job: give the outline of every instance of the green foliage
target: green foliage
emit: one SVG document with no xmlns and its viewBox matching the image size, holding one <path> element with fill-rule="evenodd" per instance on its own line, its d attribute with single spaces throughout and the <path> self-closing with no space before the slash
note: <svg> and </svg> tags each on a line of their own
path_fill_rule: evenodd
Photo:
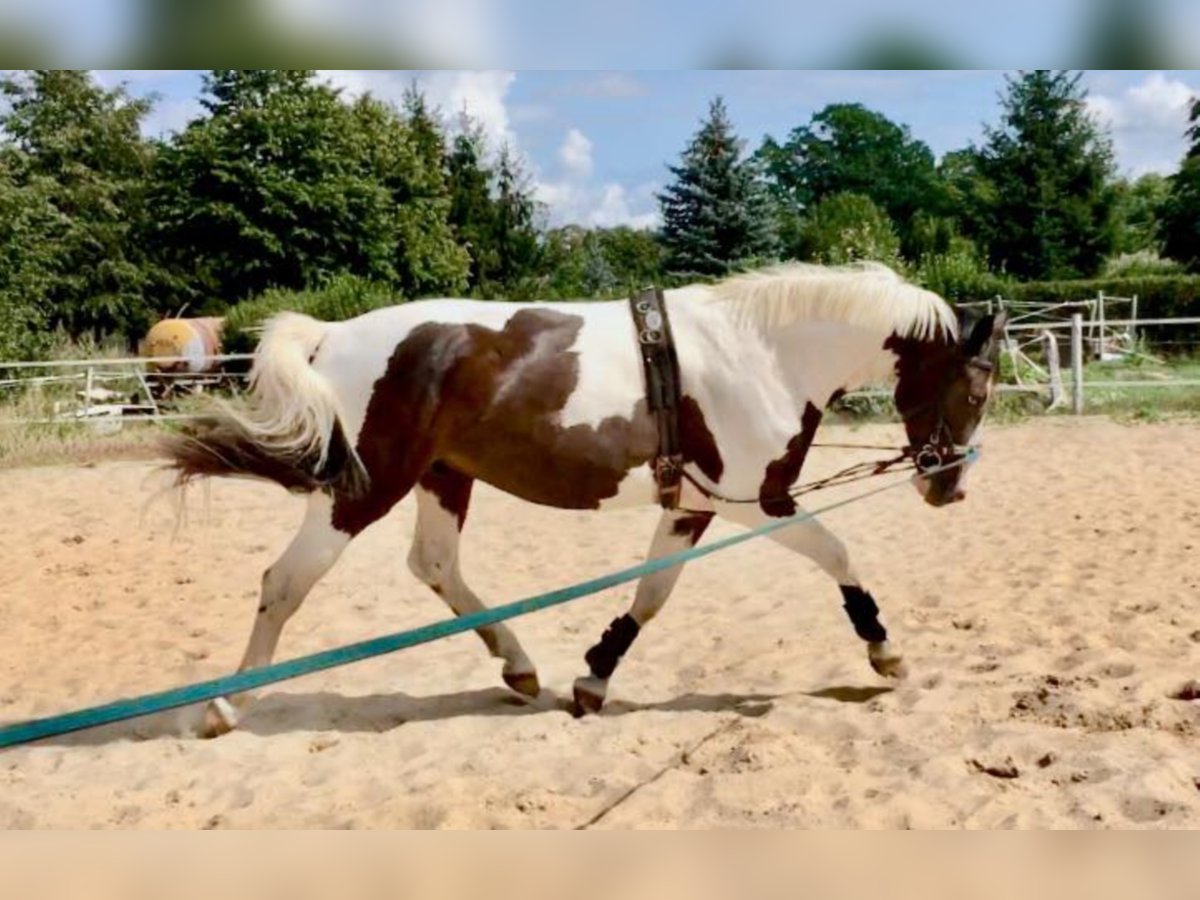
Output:
<svg viewBox="0 0 1200 900">
<path fill-rule="evenodd" d="M 666 269 L 679 276 L 720 276 L 752 260 L 773 256 L 777 245 L 767 192 L 760 181 L 755 161 L 742 159 L 742 142 L 736 137 L 723 100 L 719 97 L 711 102 L 708 115 L 682 154 L 680 163 L 669 167 L 674 179 L 659 196 L 664 225 L 662 237 L 666 252 Z"/>
<path fill-rule="evenodd" d="M 8 106 L 0 116 L 0 256 L 0 319 L 4 320 L 3 352 L 34 352 L 38 341 L 10 333 L 22 320 L 32 327 L 61 326 L 74 336 L 115 330 L 134 331 L 152 318 L 148 294 L 164 276 L 145 251 L 147 175 L 153 160 L 153 148 L 140 137 L 139 127 L 149 104 L 130 98 L 123 89 L 103 90 L 85 72 L 38 70 L 0 78 L 0 87 Z"/>
<path fill-rule="evenodd" d="M 452 229 L 469 257 L 468 287 L 472 295 L 485 298 L 528 298 L 536 289 L 536 269 L 539 264 L 539 240 L 538 225 L 542 210 L 534 199 L 531 181 L 518 156 L 508 146 L 502 147 L 494 164 L 489 161 L 487 145 L 481 126 L 463 113 L 445 159 L 450 203 L 448 215 Z"/>
<path fill-rule="evenodd" d="M 293 311 L 312 316 L 323 321 L 341 321 L 352 318 L 374 309 L 395 305 L 403 301 L 391 286 L 348 274 L 332 276 L 323 286 L 310 289 L 296 290 L 273 288 L 251 300 L 244 301 L 230 308 L 225 318 L 225 349 L 229 352 L 250 352 L 257 341 L 257 330 L 274 314 L 284 311 Z"/>
<path fill-rule="evenodd" d="M 973 226 L 995 268 L 1028 279 L 1067 278 L 1093 275 L 1114 247 L 1114 192 L 1110 184 L 1113 171 L 1111 144 L 1088 113 L 1079 73 L 1038 71 L 1008 78 L 1001 126 L 987 129 L 987 140 L 969 168 L 967 188 L 977 220 Z"/>
<path fill-rule="evenodd" d="M 1161 249 L 1158 222 L 1170 194 L 1170 181 L 1164 176 L 1149 172 L 1133 181 L 1119 179 L 1114 183 L 1115 201 L 1114 215 L 1116 239 L 1114 249 L 1119 254 L 1134 254 L 1145 251 L 1156 253 Z"/>
<path fill-rule="evenodd" d="M 439 157 L 431 158 L 426 134 L 411 125 L 395 110 L 367 96 L 349 107 L 307 70 L 217 70 L 205 78 L 207 116 L 192 122 L 160 155 L 155 205 L 163 251 L 178 270 L 188 272 L 193 295 L 228 304 L 274 287 L 300 289 L 335 273 L 348 272 L 396 286 L 410 294 L 453 289 L 465 282 L 466 260 L 447 223 L 449 204 Z"/>
<path fill-rule="evenodd" d="M 909 224 L 919 212 L 938 213 L 946 208 L 946 196 L 937 176 L 933 154 L 923 142 L 913 139 L 907 127 L 893 123 L 888 118 L 857 103 L 830 104 L 813 116 L 809 124 L 795 128 L 782 145 L 768 136 L 759 152 L 773 197 L 781 210 L 784 231 L 790 236 L 798 236 L 791 224 L 809 207 L 835 194 L 850 193 L 867 196 L 886 212 L 895 223 L 901 223 L 904 243 L 909 250 Z"/>
<path fill-rule="evenodd" d="M 840 192 L 829 196 L 813 206 L 801 229 L 798 251 L 802 257 L 825 264 L 841 264 L 859 260 L 880 262 L 898 269 L 904 267 L 900 255 L 900 241 L 887 214 L 866 195 Z"/>
<path fill-rule="evenodd" d="M 533 278 L 538 260 L 539 240 L 536 219 L 539 209 L 534 197 L 531 180 L 519 157 L 506 145 L 501 148 L 495 172 L 495 190 L 490 237 L 491 251 L 489 256 L 494 262 L 493 270 L 485 273 L 480 286 L 487 296 L 506 297 L 510 299 L 536 299 L 536 286 Z"/>
<path fill-rule="evenodd" d="M 1145 249 L 1134 252 L 1124 253 L 1107 259 L 1103 265 L 1102 278 L 1127 278 L 1181 274 L 1184 267 L 1176 261 L 1164 258 L 1152 249 Z"/>
<path fill-rule="evenodd" d="M 945 250 L 922 255 L 915 279 L 928 289 L 953 302 L 986 300 L 997 295 L 1004 295 L 1010 285 L 1009 281 L 990 273 L 973 244 L 965 238 L 953 237 Z"/>
<path fill-rule="evenodd" d="M 548 231 L 542 249 L 542 296 L 548 299 L 586 299 L 625 296 L 638 288 L 661 283 L 662 247 L 652 233 L 627 227 L 587 230 L 573 225 Z"/>
<path fill-rule="evenodd" d="M 1162 207 L 1160 224 L 1164 252 L 1170 257 L 1181 261 L 1192 271 L 1200 271 L 1200 97 L 1193 101 L 1189 115 L 1190 126 L 1186 132 L 1191 144 L 1179 172 L 1170 178 L 1169 194 Z"/>
<path fill-rule="evenodd" d="M 0 359 L 21 359 L 41 356 L 49 345 L 49 329 L 44 305 L 36 301 L 51 289 L 55 280 L 53 255 L 42 238 L 58 224 L 60 216 L 52 201 L 53 183 L 47 178 L 20 179 L 25 183 L 20 183 L 10 170 L 15 161 L 13 155 L 0 155 Z"/>
</svg>

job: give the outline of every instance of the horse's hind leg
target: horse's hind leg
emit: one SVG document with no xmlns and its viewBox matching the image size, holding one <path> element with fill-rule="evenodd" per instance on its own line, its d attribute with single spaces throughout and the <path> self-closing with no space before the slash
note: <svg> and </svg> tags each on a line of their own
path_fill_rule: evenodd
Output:
<svg viewBox="0 0 1200 900">
<path fill-rule="evenodd" d="M 414 539 L 408 562 L 413 573 L 443 599 L 457 616 L 487 608 L 464 582 L 460 570 L 458 552 L 461 530 L 465 521 L 473 479 L 436 462 L 420 481 L 416 490 L 418 513 Z M 512 631 L 505 624 L 496 624 L 477 631 L 491 655 L 504 660 L 502 675 L 509 687 L 526 696 L 537 697 L 540 687 L 535 668 Z"/>
<path fill-rule="evenodd" d="M 584 655 L 590 670 L 589 675 L 576 680 L 574 686 L 575 709 L 577 714 L 596 713 L 602 707 L 610 678 L 620 660 L 644 626 L 658 613 L 674 587 L 684 567 L 680 565 L 644 576 L 638 583 L 634 602 L 629 612 L 613 621 L 597 643 Z M 690 548 L 697 543 L 711 521 L 713 512 L 667 511 L 662 514 L 647 559 L 653 559 Z"/>
<path fill-rule="evenodd" d="M 271 663 L 284 625 L 295 612 L 315 584 L 335 563 L 352 537 L 332 525 L 333 500 L 323 492 L 310 495 L 306 513 L 300 529 L 280 558 L 264 572 L 260 602 L 251 635 L 238 672 Z M 239 717 L 238 707 L 244 706 L 248 699 L 246 694 L 214 700 L 206 708 L 203 734 L 210 737 L 220 735 L 236 727 Z"/>
</svg>

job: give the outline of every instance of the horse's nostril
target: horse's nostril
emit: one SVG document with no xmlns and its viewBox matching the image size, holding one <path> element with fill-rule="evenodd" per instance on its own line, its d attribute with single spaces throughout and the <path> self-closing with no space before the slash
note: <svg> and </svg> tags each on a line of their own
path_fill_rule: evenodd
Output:
<svg viewBox="0 0 1200 900">
<path fill-rule="evenodd" d="M 959 502 L 965 499 L 965 491 L 957 487 L 950 497 L 948 502 Z"/>
</svg>

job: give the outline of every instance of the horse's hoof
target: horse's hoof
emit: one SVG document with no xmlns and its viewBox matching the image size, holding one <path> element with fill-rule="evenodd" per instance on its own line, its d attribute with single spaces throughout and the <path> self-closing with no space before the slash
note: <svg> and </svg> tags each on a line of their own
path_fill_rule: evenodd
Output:
<svg viewBox="0 0 1200 900">
<path fill-rule="evenodd" d="M 514 673 L 503 672 L 502 676 L 508 687 L 517 693 L 535 700 L 540 694 L 540 683 L 536 672 Z"/>
<path fill-rule="evenodd" d="M 573 690 L 574 702 L 573 714 L 578 718 L 591 714 L 598 714 L 601 710 L 605 701 L 604 685 L 596 686 L 594 679 L 586 678 L 576 679 Z"/>
<path fill-rule="evenodd" d="M 199 735 L 205 739 L 212 739 L 226 734 L 235 729 L 238 723 L 238 712 L 230 702 L 224 698 L 217 698 L 206 705 L 203 722 Z"/>
<path fill-rule="evenodd" d="M 869 652 L 869 660 L 873 669 L 881 676 L 900 681 L 908 676 L 908 669 L 901 654 L 893 652 L 886 644 L 871 645 Z"/>
</svg>

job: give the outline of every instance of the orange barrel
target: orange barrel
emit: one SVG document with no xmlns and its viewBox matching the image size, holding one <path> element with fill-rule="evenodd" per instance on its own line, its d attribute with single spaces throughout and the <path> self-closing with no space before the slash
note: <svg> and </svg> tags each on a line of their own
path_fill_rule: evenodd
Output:
<svg viewBox="0 0 1200 900">
<path fill-rule="evenodd" d="M 208 358 L 220 353 L 221 335 L 223 327 L 223 319 L 214 317 L 204 318 L 177 318 L 161 320 L 151 328 L 141 346 L 141 356 L 146 357 L 180 357 L 181 361 L 174 363 L 149 363 L 148 370 L 158 372 L 179 372 L 202 373 L 219 368 L 219 364 Z"/>
</svg>

